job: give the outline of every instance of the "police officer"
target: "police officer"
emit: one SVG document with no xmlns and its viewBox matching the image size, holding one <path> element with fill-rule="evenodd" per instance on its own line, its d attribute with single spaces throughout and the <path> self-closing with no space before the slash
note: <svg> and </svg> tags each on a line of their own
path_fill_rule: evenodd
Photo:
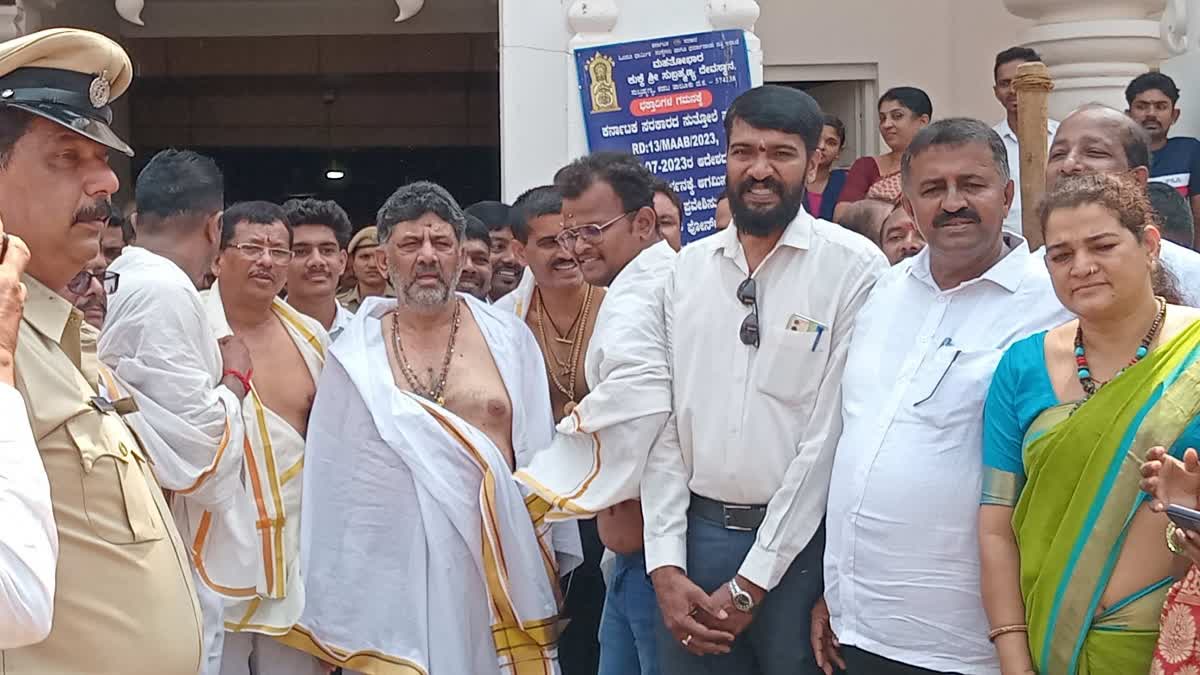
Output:
<svg viewBox="0 0 1200 675">
<path fill-rule="evenodd" d="M 32 255 L 22 279 L 27 290 L 15 355 L 15 386 L 26 402 L 31 426 L 50 484 L 59 547 L 52 629 L 44 642 L 2 652 L 3 673 L 61 675 L 80 673 L 194 675 L 201 666 L 200 615 L 184 546 L 140 446 L 120 415 L 131 410 L 127 402 L 112 402 L 100 396 L 97 360 L 80 341 L 82 315 L 55 291 L 62 288 L 98 253 L 100 238 L 118 182 L 107 161 L 110 149 L 132 155 L 132 150 L 112 130 L 109 102 L 129 88 L 133 65 L 120 46 L 104 36 L 76 29 L 52 29 L 0 43 L 0 216 L 6 231 L 22 238 Z"/>
</svg>

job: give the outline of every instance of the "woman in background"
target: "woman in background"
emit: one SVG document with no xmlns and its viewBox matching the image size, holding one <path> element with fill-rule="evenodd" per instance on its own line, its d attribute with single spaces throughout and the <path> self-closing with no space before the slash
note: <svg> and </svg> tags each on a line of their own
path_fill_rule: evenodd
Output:
<svg viewBox="0 0 1200 675">
<path fill-rule="evenodd" d="M 832 221 L 835 208 L 848 176 L 847 170 L 832 168 L 840 157 L 846 141 L 844 124 L 837 116 L 825 114 L 824 123 L 817 150 L 819 154 L 815 163 L 816 169 L 812 179 L 807 182 L 806 210 L 816 218 Z"/>
<path fill-rule="evenodd" d="M 900 166 L 901 158 L 915 135 L 931 121 L 933 109 L 930 98 L 923 90 L 913 87 L 896 87 L 884 93 L 878 103 L 879 131 L 891 151 L 876 157 L 862 157 L 855 161 L 850 169 L 835 212 L 835 221 L 848 204 L 868 198 L 894 202 L 901 194 Z"/>
</svg>

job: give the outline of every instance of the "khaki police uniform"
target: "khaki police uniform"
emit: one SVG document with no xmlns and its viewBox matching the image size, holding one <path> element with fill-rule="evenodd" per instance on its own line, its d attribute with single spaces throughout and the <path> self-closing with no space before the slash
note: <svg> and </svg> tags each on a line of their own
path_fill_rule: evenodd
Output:
<svg viewBox="0 0 1200 675">
<path fill-rule="evenodd" d="M 82 339 L 83 315 L 51 289 L 27 274 L 23 279 L 28 289 L 15 357 L 16 388 L 26 401 L 34 436 L 49 479 L 59 545 L 52 631 L 40 644 L 0 652 L 0 673 L 7 675 L 196 675 L 201 665 L 201 618 L 186 552 L 142 448 L 117 409 L 97 394 L 98 367 L 93 341 Z M 112 116 L 106 103 L 126 90 L 133 68 L 121 47 L 104 36 L 73 29 L 52 29 L 0 44 L 0 107 L 15 107 L 45 118 L 124 153 L 130 150 L 108 126 Z M 34 250 L 32 256 L 54 253 Z"/>
<path fill-rule="evenodd" d="M 349 243 L 347 250 L 351 266 L 353 258 L 358 249 L 367 246 L 375 247 L 379 245 L 376 226 L 368 226 L 356 233 Z M 354 286 L 337 294 L 336 298 L 338 302 L 352 312 L 356 312 L 364 299 L 360 297 L 357 282 Z M 396 297 L 389 281 L 384 294 L 385 297 Z"/>
</svg>

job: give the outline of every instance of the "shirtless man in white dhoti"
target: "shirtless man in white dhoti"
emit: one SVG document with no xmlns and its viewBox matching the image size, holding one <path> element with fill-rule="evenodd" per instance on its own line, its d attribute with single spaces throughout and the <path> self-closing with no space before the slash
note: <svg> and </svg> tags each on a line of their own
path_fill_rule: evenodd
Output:
<svg viewBox="0 0 1200 675">
<path fill-rule="evenodd" d="M 223 178 L 214 160 L 189 151 L 166 150 L 153 157 L 137 178 L 135 194 L 139 211 L 133 216 L 140 235 L 136 246 L 128 246 L 108 270 L 121 275 L 118 289 L 109 299 L 105 328 L 98 344 L 99 358 L 116 377 L 104 380 L 109 398 L 115 400 L 131 395 L 140 411 L 127 417 L 153 459 L 154 476 L 171 497 L 171 508 L 182 537 L 189 548 L 203 618 L 205 661 L 203 675 L 218 674 L 224 635 L 222 624 L 225 601 L 255 595 L 259 571 L 253 501 L 243 485 L 243 439 L 241 401 L 248 392 L 240 376 L 252 371 L 252 361 L 240 338 L 217 340 L 207 324 L 197 286 L 217 255 L 224 195 Z"/>
<path fill-rule="evenodd" d="M 320 324 L 277 298 L 287 279 L 292 254 L 292 231 L 283 208 L 268 202 L 246 202 L 231 206 L 222 216 L 221 253 L 215 264 L 217 282 L 203 295 L 208 320 L 218 338 L 234 334 L 245 342 L 257 369 L 246 379 L 250 393 L 243 402 L 242 415 L 246 436 L 247 481 L 258 511 L 263 591 L 228 606 L 225 615 L 226 636 L 220 675 L 314 675 L 324 672 L 318 660 L 301 651 L 287 647 L 273 638 L 288 633 L 304 608 L 303 571 L 300 560 L 301 477 L 308 420 L 329 338 Z"/>
<path fill-rule="evenodd" d="M 549 442 L 552 426 L 545 371 L 534 337 L 516 317 L 455 291 L 462 264 L 463 211 L 444 189 L 423 181 L 400 188 L 379 211 L 380 258 L 399 297 L 367 299 L 330 352 L 311 415 L 306 453 L 302 557 L 305 568 L 307 604 L 301 620 L 285 641 L 350 672 L 411 672 L 482 675 L 556 672 L 558 577 L 579 562 L 578 534 L 573 528 L 551 527 L 540 512 L 530 512 L 525 494 L 510 474 Z"/>
</svg>

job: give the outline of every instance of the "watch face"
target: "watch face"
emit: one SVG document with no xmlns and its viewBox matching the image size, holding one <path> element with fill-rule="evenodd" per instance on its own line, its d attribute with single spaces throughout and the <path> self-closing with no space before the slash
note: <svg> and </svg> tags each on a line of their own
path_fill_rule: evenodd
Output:
<svg viewBox="0 0 1200 675">
<path fill-rule="evenodd" d="M 753 604 L 752 599 L 749 594 L 743 592 L 732 596 L 733 603 L 736 609 L 743 612 L 749 612 L 752 608 Z"/>
</svg>

